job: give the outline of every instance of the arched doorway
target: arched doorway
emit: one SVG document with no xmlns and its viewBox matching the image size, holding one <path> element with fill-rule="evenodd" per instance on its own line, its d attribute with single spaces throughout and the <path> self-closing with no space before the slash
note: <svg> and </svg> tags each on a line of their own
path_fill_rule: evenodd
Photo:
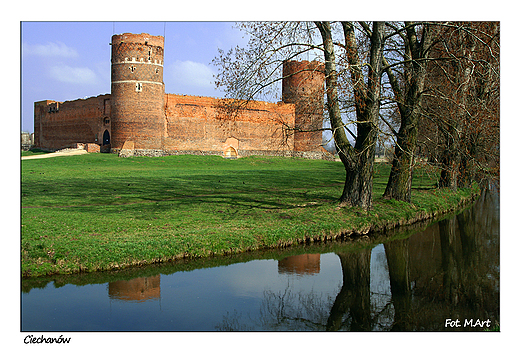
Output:
<svg viewBox="0 0 520 351">
<path fill-rule="evenodd" d="M 237 152 L 233 147 L 229 146 L 224 152 L 224 158 L 236 159 L 238 155 L 237 156 Z"/>
<path fill-rule="evenodd" d="M 228 137 L 223 145 L 222 146 L 223 154 L 223 158 L 234 159 L 238 158 L 238 151 L 237 151 L 239 147 L 239 140 L 233 137 Z"/>
<path fill-rule="evenodd" d="M 110 135 L 108 131 L 109 130 L 105 130 L 104 134 L 103 135 L 103 145 L 109 145 L 110 143 Z"/>
</svg>

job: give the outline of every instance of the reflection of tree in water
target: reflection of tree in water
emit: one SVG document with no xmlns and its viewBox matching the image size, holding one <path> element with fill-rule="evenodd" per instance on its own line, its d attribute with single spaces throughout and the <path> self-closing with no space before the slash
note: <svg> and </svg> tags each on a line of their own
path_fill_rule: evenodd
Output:
<svg viewBox="0 0 520 351">
<path fill-rule="evenodd" d="M 488 213 L 498 209 L 497 197 L 490 199 L 486 193 L 470 210 L 441 221 L 421 233 L 406 238 L 384 242 L 384 246 L 391 296 L 384 293 L 377 293 L 370 285 L 372 247 L 355 251 L 336 252 L 342 268 L 342 282 L 336 295 L 311 292 L 293 292 L 289 283 L 283 291 L 265 291 L 260 310 L 260 318 L 239 323 L 243 317 L 236 312 L 225 316 L 223 322 L 216 328 L 222 330 L 292 330 L 335 331 L 339 330 L 360 331 L 380 330 L 393 331 L 430 330 L 445 330 L 444 325 L 446 318 L 491 320 L 493 324 L 499 319 L 499 291 L 498 218 Z M 483 330 L 478 327 L 470 330 Z"/>
<path fill-rule="evenodd" d="M 251 318 L 249 315 L 245 317 L 236 310 L 225 315 L 222 322 L 216 326 L 216 330 L 226 331 L 270 330 L 283 331 L 324 331 L 328 316 L 333 300 L 333 296 L 325 296 L 312 291 L 310 292 L 301 292 L 294 293 L 288 284 L 285 290 L 275 292 L 268 290 L 263 292 L 263 299 L 260 306 L 259 317 Z"/>
<path fill-rule="evenodd" d="M 372 330 L 372 321 L 370 301 L 370 268 L 371 248 L 355 252 L 337 252 L 342 268 L 343 282 L 339 292 L 336 296 L 313 292 L 292 292 L 289 282 L 283 291 L 274 292 L 265 290 L 260 309 L 260 318 L 253 320 L 248 317 L 249 321 L 239 322 L 244 317 L 236 312 L 224 316 L 222 323 L 217 326 L 217 330 L 246 330 L 257 329 L 261 330 L 294 331 L 311 330 L 315 331 L 336 330 Z M 252 324 L 258 327 L 246 327 Z"/>
<path fill-rule="evenodd" d="M 248 318 L 249 323 L 239 323 L 242 318 L 242 314 L 234 310 L 233 313 L 227 312 L 223 318 L 223 322 L 216 325 L 215 329 L 219 331 L 251 331 L 255 329 L 250 325 L 252 320 Z"/>
<path fill-rule="evenodd" d="M 327 322 L 327 331 L 345 330 L 344 329 L 355 331 L 371 331 L 372 321 L 370 310 L 370 267 L 371 249 L 367 249 L 359 252 L 337 253 L 341 262 L 343 277 L 343 285 L 330 311 L 330 315 Z"/>
<path fill-rule="evenodd" d="M 394 316 L 393 323 L 391 327 L 391 331 L 405 331 L 410 330 L 411 314 L 411 288 L 410 277 L 409 254 L 409 239 L 391 241 L 384 244 L 387 259 L 389 274 L 393 307 L 394 307 Z"/>
<path fill-rule="evenodd" d="M 491 249 L 486 244 L 484 234 L 488 234 L 481 228 L 490 228 L 489 209 L 482 206 L 483 200 L 477 202 L 473 209 L 462 213 L 453 218 L 439 222 L 439 227 L 442 250 L 444 278 L 444 288 L 445 298 L 453 305 L 463 304 L 475 309 L 483 308 L 486 301 L 484 290 L 493 291 L 492 280 L 488 278 L 489 266 L 487 260 L 493 256 L 484 251 Z M 487 196 L 486 192 L 483 197 Z"/>
<path fill-rule="evenodd" d="M 445 330 L 437 321 L 449 318 L 491 320 L 493 324 L 499 319 L 499 293 L 498 286 L 499 276 L 498 213 L 492 213 L 498 210 L 498 196 L 493 195 L 489 192 L 485 192 L 471 209 L 467 210 L 456 216 L 440 221 L 436 226 L 437 231 L 432 234 L 434 238 L 438 237 L 440 249 L 433 251 L 429 259 L 429 270 L 424 269 L 413 274 L 416 285 L 414 292 L 414 312 L 416 319 L 412 322 L 424 330 Z M 424 264 L 416 261 L 415 265 L 423 268 Z"/>
<path fill-rule="evenodd" d="M 312 291 L 307 293 L 293 293 L 288 286 L 284 291 L 276 292 L 268 291 L 264 292 L 264 299 L 262 302 L 260 310 L 260 324 L 268 330 L 290 330 L 294 331 L 309 330 L 315 330 L 320 331 L 325 329 L 324 326 L 327 319 L 332 297 L 316 293 Z"/>
</svg>

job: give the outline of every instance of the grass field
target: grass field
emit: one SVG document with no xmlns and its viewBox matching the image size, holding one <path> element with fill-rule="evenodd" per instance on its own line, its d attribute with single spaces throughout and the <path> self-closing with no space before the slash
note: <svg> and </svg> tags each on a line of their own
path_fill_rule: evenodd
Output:
<svg viewBox="0 0 520 351">
<path fill-rule="evenodd" d="M 46 151 L 38 149 L 30 149 L 32 150 L 25 151 L 21 151 L 21 156 L 31 156 L 45 154 L 50 153 L 50 151 Z"/>
<path fill-rule="evenodd" d="M 300 240 L 335 235 L 347 231 L 365 231 L 372 226 L 380 226 L 413 218 L 419 213 L 441 212 L 457 206 L 462 198 L 469 198 L 475 189 L 456 192 L 435 189 L 436 174 L 423 168 L 416 171 L 411 204 L 381 199 L 390 169 L 389 165 L 377 164 L 375 170 L 373 210 L 367 213 L 351 208 L 338 208 L 337 201 L 343 188 L 344 170 L 341 162 L 285 158 L 252 157 L 230 160 L 215 156 L 185 156 L 120 158 L 112 154 L 89 154 L 85 155 L 21 161 L 21 244 L 22 276 L 106 270 L 169 260 L 181 257 L 199 257 L 294 244 Z"/>
</svg>

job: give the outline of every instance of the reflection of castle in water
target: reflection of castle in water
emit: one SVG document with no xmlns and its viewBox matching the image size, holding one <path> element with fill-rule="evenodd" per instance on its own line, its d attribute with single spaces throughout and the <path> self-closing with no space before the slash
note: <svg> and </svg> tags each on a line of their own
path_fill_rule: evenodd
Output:
<svg viewBox="0 0 520 351">
<path fill-rule="evenodd" d="M 126 301 L 139 302 L 143 302 L 149 300 L 159 299 L 161 291 L 160 288 L 160 275 L 149 277 L 141 277 L 128 280 L 122 280 L 108 283 L 108 294 L 110 299 L 114 299 Z M 320 254 L 304 254 L 302 255 L 288 257 L 278 261 L 278 274 L 291 274 L 310 275 L 320 273 Z"/>
<path fill-rule="evenodd" d="M 303 275 L 308 274 L 316 274 L 320 272 L 320 254 L 304 254 L 302 255 L 287 257 L 279 261 L 278 262 L 278 274 L 299 274 Z"/>
<path fill-rule="evenodd" d="M 152 277 L 142 277 L 133 279 L 126 281 L 120 281 L 110 282 L 108 288 L 109 298 L 114 299 L 129 301 L 141 302 L 143 301 L 160 298 L 160 274 Z"/>
</svg>

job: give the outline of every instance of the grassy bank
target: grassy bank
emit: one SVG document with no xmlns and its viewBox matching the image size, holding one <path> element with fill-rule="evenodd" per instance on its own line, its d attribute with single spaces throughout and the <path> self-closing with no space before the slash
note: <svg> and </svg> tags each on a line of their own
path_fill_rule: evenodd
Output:
<svg viewBox="0 0 520 351">
<path fill-rule="evenodd" d="M 305 240 L 331 238 L 345 232 L 365 232 L 398 223 L 402 224 L 456 207 L 464 199 L 470 198 L 475 189 L 456 192 L 434 189 L 436 177 L 426 170 L 416 170 L 412 204 L 381 199 L 390 169 L 388 165 L 376 164 L 374 187 L 374 209 L 367 214 L 355 209 L 337 207 L 337 200 L 343 187 L 344 171 L 342 163 L 299 159 L 254 157 L 232 160 L 209 156 L 175 156 L 156 158 L 119 158 L 111 153 L 86 155 L 22 161 L 21 232 L 22 275 L 27 276 L 105 270 L 170 260 L 181 257 L 198 257 L 294 244 Z"/>
</svg>

